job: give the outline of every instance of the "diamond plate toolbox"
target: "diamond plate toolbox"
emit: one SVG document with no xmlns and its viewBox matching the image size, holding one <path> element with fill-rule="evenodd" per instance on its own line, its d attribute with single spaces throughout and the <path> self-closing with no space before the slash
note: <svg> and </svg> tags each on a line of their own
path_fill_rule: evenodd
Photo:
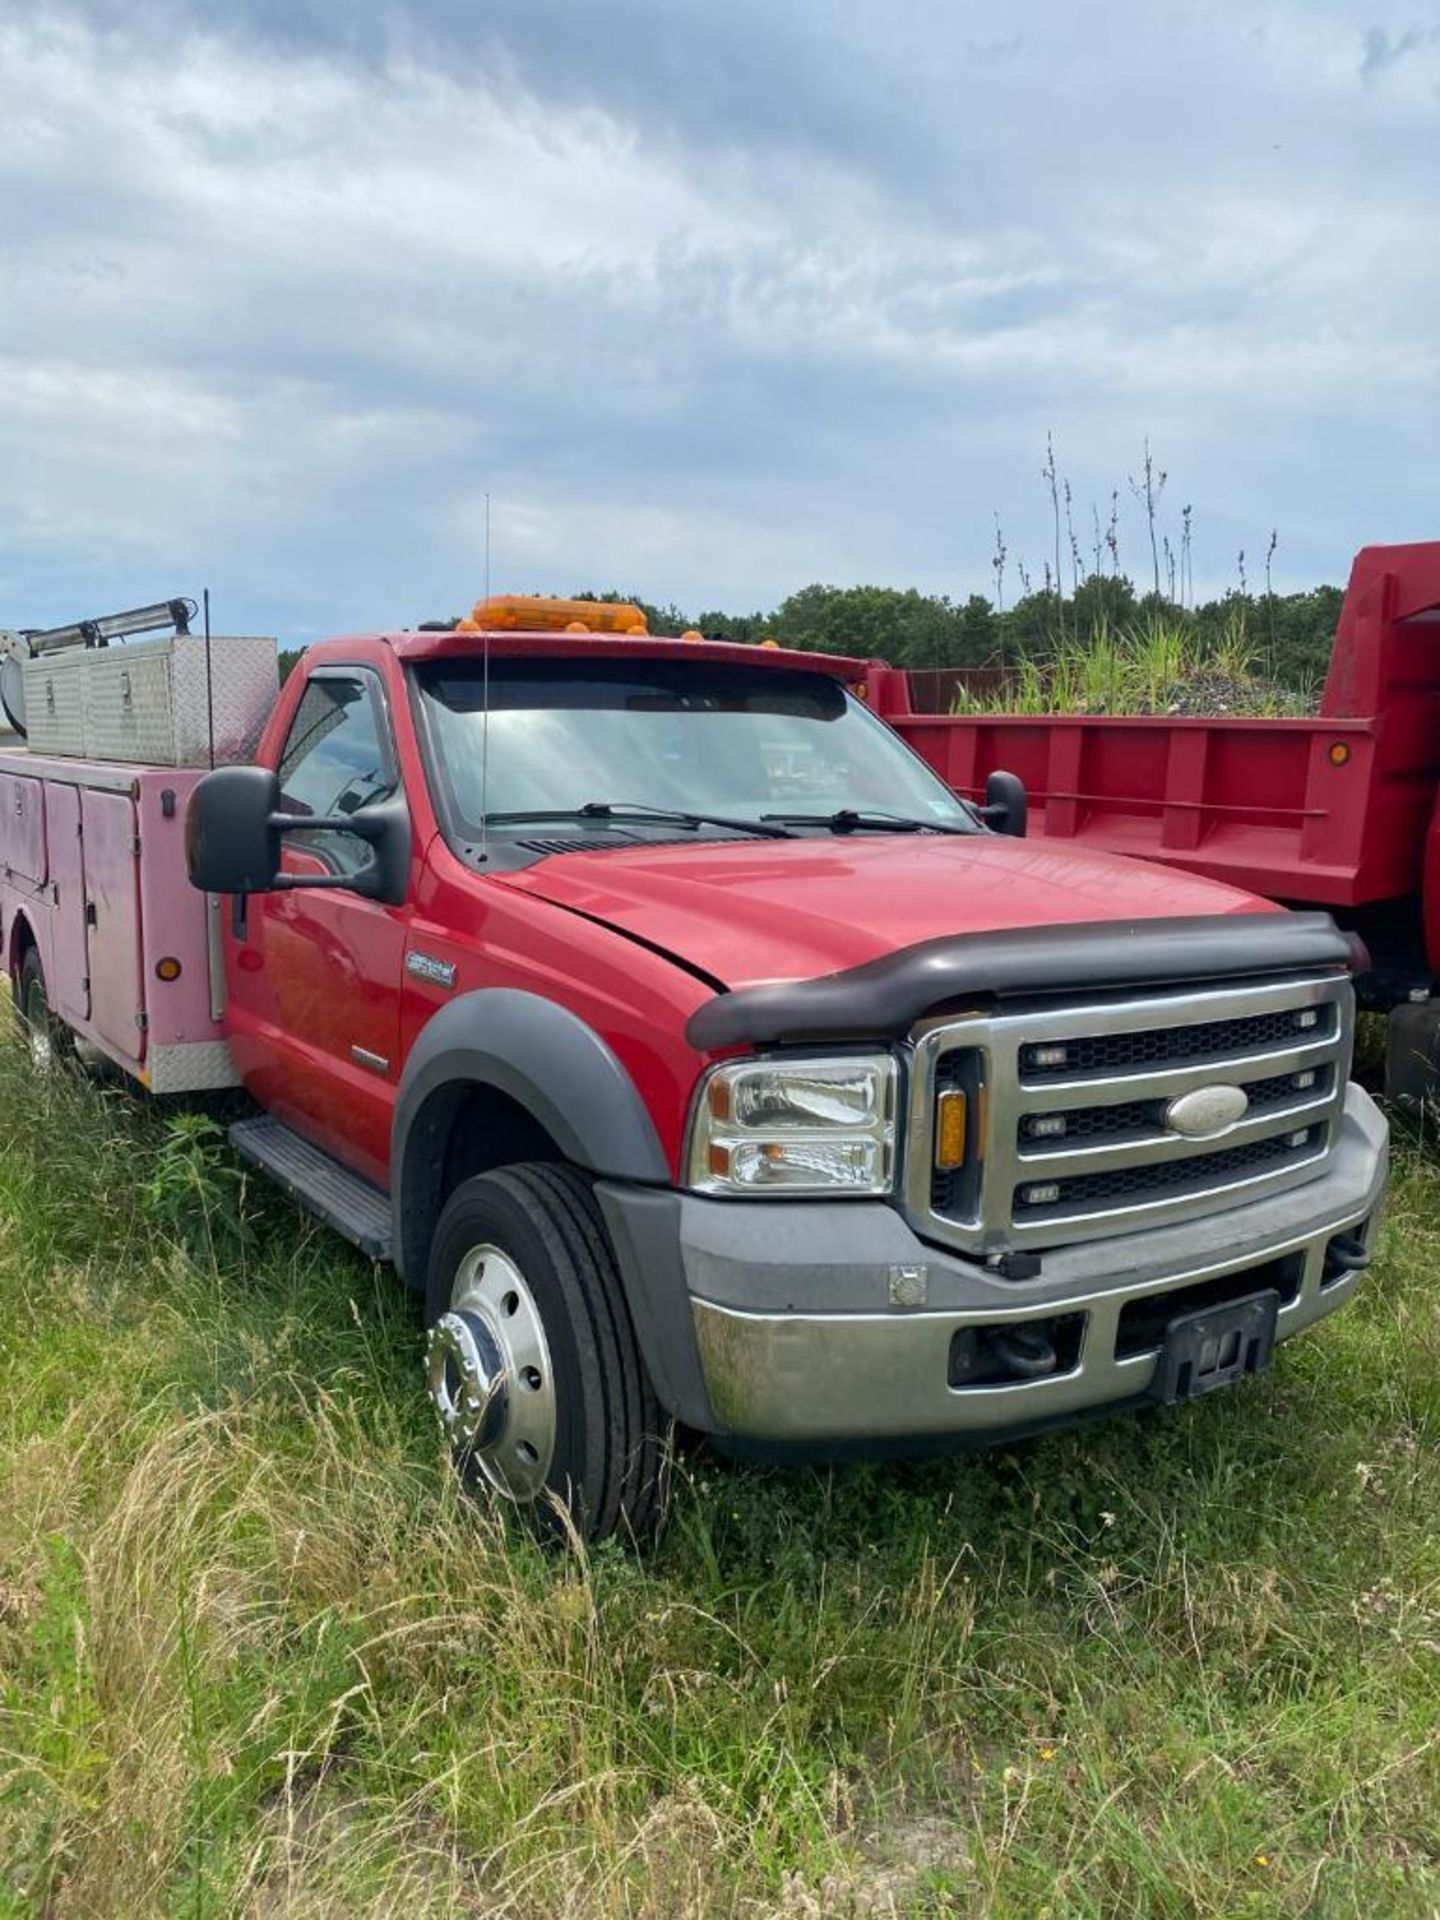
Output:
<svg viewBox="0 0 1440 1920">
<path fill-rule="evenodd" d="M 210 761 L 212 714 L 216 763 L 248 760 L 279 691 L 278 652 L 275 639 L 262 636 L 214 636 L 208 644 L 203 636 L 186 634 L 93 649 L 64 656 L 68 687 L 82 693 L 83 725 L 77 728 L 74 714 L 53 740 L 30 737 L 31 748 L 128 764 L 170 766 L 204 765 Z M 44 714 L 47 692 L 53 700 L 56 660 L 43 657 L 24 663 L 26 697 L 31 713 Z"/>
</svg>

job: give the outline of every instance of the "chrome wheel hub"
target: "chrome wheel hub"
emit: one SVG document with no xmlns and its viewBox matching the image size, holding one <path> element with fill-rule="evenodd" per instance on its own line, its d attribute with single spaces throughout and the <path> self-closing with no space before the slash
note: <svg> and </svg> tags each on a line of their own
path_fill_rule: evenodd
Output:
<svg viewBox="0 0 1440 1920">
<path fill-rule="evenodd" d="M 428 1382 L 448 1439 L 457 1448 L 489 1447 L 505 1421 L 509 1395 L 509 1381 L 502 1354 L 486 1323 L 475 1313 L 447 1312 L 430 1332 L 428 1351 Z"/>
<path fill-rule="evenodd" d="M 427 1385 L 447 1438 L 463 1464 L 473 1462 L 499 1492 L 518 1501 L 534 1500 L 545 1485 L 555 1446 L 556 1404 L 549 1349 L 538 1307 L 521 1271 L 507 1254 L 488 1243 L 471 1249 L 460 1262 L 452 1289 L 450 1309 L 431 1328 L 427 1349 Z"/>
</svg>

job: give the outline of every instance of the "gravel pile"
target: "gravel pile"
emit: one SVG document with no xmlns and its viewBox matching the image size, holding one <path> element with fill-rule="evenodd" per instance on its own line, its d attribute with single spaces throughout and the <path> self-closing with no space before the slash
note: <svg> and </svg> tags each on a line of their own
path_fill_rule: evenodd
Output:
<svg viewBox="0 0 1440 1920">
<path fill-rule="evenodd" d="M 1158 714 L 1206 717 L 1263 714 L 1274 717 L 1299 717 L 1314 714 L 1316 703 L 1294 690 L 1255 680 L 1237 680 L 1222 673 L 1201 671 L 1167 687 L 1153 710 Z"/>
</svg>

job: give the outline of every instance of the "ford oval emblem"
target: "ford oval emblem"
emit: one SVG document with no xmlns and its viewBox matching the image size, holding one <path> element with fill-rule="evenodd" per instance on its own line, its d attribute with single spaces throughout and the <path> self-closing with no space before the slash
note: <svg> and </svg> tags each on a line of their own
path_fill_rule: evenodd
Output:
<svg viewBox="0 0 1440 1920">
<path fill-rule="evenodd" d="M 1173 1099 L 1165 1108 L 1164 1123 L 1169 1131 L 1190 1138 L 1204 1138 L 1223 1132 L 1241 1119 L 1248 1110 L 1248 1096 L 1241 1087 L 1221 1084 L 1195 1089 Z"/>
</svg>

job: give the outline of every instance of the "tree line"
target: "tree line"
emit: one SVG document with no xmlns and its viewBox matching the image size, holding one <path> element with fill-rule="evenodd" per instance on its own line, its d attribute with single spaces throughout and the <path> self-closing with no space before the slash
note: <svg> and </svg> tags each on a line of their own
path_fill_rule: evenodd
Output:
<svg viewBox="0 0 1440 1920">
<path fill-rule="evenodd" d="M 961 601 L 908 588 L 811 584 L 791 594 L 772 610 L 738 613 L 709 608 L 693 616 L 673 605 L 661 607 L 615 591 L 581 594 L 581 598 L 634 601 L 645 611 L 652 634 L 675 634 L 694 629 L 708 636 L 753 643 L 769 637 L 788 647 L 875 656 L 906 667 L 1012 666 L 1050 656 L 1062 642 L 1161 622 L 1176 627 L 1202 651 L 1239 636 L 1263 676 L 1285 686 L 1308 690 L 1325 676 L 1343 590 L 1329 585 L 1291 594 L 1234 590 L 1209 601 L 1186 607 L 1153 589 L 1142 593 L 1125 575 L 1091 572 L 1069 594 L 1032 590 L 1003 610 L 978 592 Z"/>
<path fill-rule="evenodd" d="M 660 606 L 616 590 L 582 592 L 571 597 L 640 605 L 653 635 L 698 631 L 709 637 L 753 644 L 771 638 L 782 646 L 879 658 L 896 665 L 917 668 L 1016 667 L 1027 661 L 1044 663 L 1064 644 L 1085 643 L 1098 633 L 1126 633 L 1159 623 L 1175 628 L 1196 657 L 1213 652 L 1222 642 L 1243 648 L 1258 675 L 1276 685 L 1310 693 L 1323 681 L 1344 592 L 1327 585 L 1291 594 L 1232 592 L 1188 608 L 1152 591 L 1142 593 L 1123 575 L 1090 574 L 1069 595 L 1032 591 L 1002 610 L 980 593 L 961 601 L 908 588 L 811 584 L 789 595 L 773 609 L 739 613 L 710 608 L 693 615 L 673 604 Z M 282 679 L 300 656 L 298 648 L 281 654 Z"/>
</svg>

